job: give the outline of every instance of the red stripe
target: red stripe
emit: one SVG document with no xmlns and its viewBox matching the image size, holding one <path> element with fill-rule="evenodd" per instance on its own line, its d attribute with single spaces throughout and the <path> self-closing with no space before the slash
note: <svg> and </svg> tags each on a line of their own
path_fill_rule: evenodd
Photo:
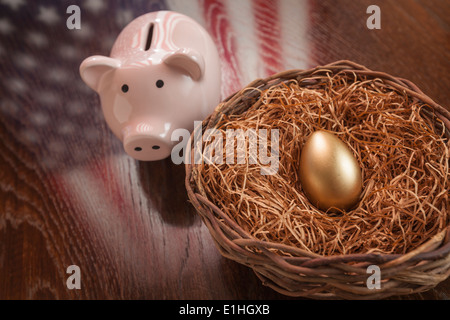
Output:
<svg viewBox="0 0 450 320">
<path fill-rule="evenodd" d="M 282 48 L 281 43 L 282 39 L 278 3 L 277 1 L 259 0 L 253 0 L 252 6 L 253 5 L 255 24 L 254 28 L 256 32 L 258 45 L 260 50 L 260 58 L 265 67 L 264 71 L 266 76 L 282 71 L 283 67 Z"/>
<path fill-rule="evenodd" d="M 315 35 L 310 42 L 309 62 L 310 68 L 327 63 L 323 56 L 323 52 L 328 52 L 322 48 L 323 44 L 327 43 L 327 39 L 323 37 L 319 34 L 317 30 L 323 29 L 323 19 L 326 19 L 327 15 L 328 15 L 327 10 L 323 8 L 324 5 L 321 1 L 309 0 L 307 1 L 308 7 L 308 16 L 309 20 L 308 27 L 311 33 L 314 31 Z"/>
<path fill-rule="evenodd" d="M 118 160 L 117 162 L 108 157 L 104 157 L 97 162 L 92 164 L 88 167 L 86 167 L 87 174 L 88 174 L 94 177 L 99 186 L 104 188 L 103 192 L 108 196 L 108 199 L 102 199 L 102 201 L 108 201 L 113 202 L 115 208 L 117 208 L 119 213 L 123 209 L 126 211 L 133 209 L 128 207 L 130 203 L 129 199 L 124 199 L 122 193 L 120 184 L 121 182 L 117 176 L 115 169 L 111 166 L 115 166 L 119 165 Z"/>
<path fill-rule="evenodd" d="M 222 94 L 224 98 L 233 93 L 241 89 L 242 84 L 241 83 L 240 69 L 237 57 L 235 56 L 236 48 L 236 43 L 234 39 L 235 35 L 233 30 L 227 17 L 227 13 L 223 1 L 219 0 L 200 0 L 199 3 L 203 10 L 207 30 L 209 31 L 217 46 L 222 62 Z"/>
</svg>

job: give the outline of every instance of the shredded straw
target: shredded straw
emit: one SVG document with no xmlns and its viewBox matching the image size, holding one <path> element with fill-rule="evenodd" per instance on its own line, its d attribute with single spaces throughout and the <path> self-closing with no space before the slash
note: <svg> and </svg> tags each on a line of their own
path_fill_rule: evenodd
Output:
<svg viewBox="0 0 450 320">
<path fill-rule="evenodd" d="M 418 247 L 449 225 L 449 176 L 449 141 L 432 123 L 440 120 L 434 117 L 432 109 L 425 104 L 397 91 L 378 80 L 362 81 L 338 74 L 310 86 L 301 85 L 293 80 L 273 86 L 261 92 L 261 98 L 243 113 L 234 115 L 224 116 L 216 126 L 225 135 L 226 129 L 279 129 L 279 167 L 277 173 L 272 175 L 261 175 L 261 164 L 203 164 L 198 167 L 199 179 L 205 196 L 256 239 L 290 245 L 318 254 L 325 255 L 360 253 L 388 253 L 403 254 Z M 363 191 L 358 206 L 348 212 L 332 213 L 320 211 L 310 203 L 304 194 L 298 177 L 300 153 L 306 140 L 315 130 L 325 130 L 335 134 L 350 148 L 359 163 L 363 173 Z"/>
</svg>

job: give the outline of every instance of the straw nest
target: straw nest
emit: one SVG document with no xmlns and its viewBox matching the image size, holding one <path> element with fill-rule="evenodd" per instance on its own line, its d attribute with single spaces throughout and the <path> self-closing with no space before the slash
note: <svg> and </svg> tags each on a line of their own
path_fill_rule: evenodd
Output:
<svg viewBox="0 0 450 320">
<path fill-rule="evenodd" d="M 253 268 L 264 283 L 285 294 L 310 297 L 379 297 L 427 290 L 449 276 L 450 265 L 449 226 L 450 216 L 449 111 L 434 102 L 409 81 L 371 70 L 347 60 L 308 70 L 287 71 L 252 83 L 220 104 L 193 134 L 187 171 L 186 185 L 190 199 L 202 217 L 223 255 Z M 324 212 L 312 205 L 305 196 L 298 176 L 301 151 L 306 140 L 315 130 L 325 130 L 338 136 L 350 149 L 362 168 L 363 190 L 357 206 L 348 212 Z M 276 170 L 267 175 L 268 163 L 261 163 L 250 150 L 251 138 L 233 141 L 236 151 L 234 158 L 227 158 L 227 131 L 255 132 L 266 143 L 269 155 L 271 148 L 271 130 L 278 129 L 279 138 Z M 383 267 L 386 286 L 383 290 L 369 290 L 361 275 L 368 276 L 364 268 L 374 263 Z M 418 280 L 415 266 L 423 264 L 424 259 L 435 264 L 433 271 L 422 267 L 421 271 L 427 280 Z M 244 151 L 244 160 L 237 158 L 238 151 Z M 308 271 L 312 271 L 314 281 L 308 277 Z"/>
</svg>

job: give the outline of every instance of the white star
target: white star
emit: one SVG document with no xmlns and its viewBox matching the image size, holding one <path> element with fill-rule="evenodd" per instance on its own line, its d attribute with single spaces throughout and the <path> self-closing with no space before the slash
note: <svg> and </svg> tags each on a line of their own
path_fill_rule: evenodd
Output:
<svg viewBox="0 0 450 320">
<path fill-rule="evenodd" d="M 27 54 L 21 53 L 17 55 L 16 55 L 14 59 L 16 65 L 22 68 L 27 70 L 31 70 L 35 68 L 37 65 L 37 63 L 33 56 Z"/>
<path fill-rule="evenodd" d="M 43 105 L 47 106 L 45 107 L 53 106 L 57 105 L 59 103 L 60 99 L 59 97 L 55 92 L 47 90 L 42 90 L 38 91 L 35 91 L 35 92 L 34 96 L 36 101 L 37 101 Z"/>
<path fill-rule="evenodd" d="M 37 47 L 43 47 L 47 45 L 49 41 L 48 40 L 48 39 L 44 34 L 31 31 L 27 36 L 27 37 L 26 41 L 31 44 L 35 45 Z"/>
<path fill-rule="evenodd" d="M 67 70 L 60 68 L 57 67 L 49 69 L 46 75 L 46 78 L 52 81 L 59 83 L 66 81 L 69 79 L 70 79 L 70 75 L 65 71 Z"/>
<path fill-rule="evenodd" d="M 54 24 L 60 20 L 60 17 L 56 11 L 55 8 L 51 7 L 46 7 L 40 6 L 39 9 L 39 13 L 37 17 L 37 19 L 49 25 L 53 25 Z"/>
<path fill-rule="evenodd" d="M 77 53 L 77 49 L 75 47 L 68 45 L 62 45 L 58 50 L 61 57 L 65 59 L 74 59 L 78 57 Z"/>
<path fill-rule="evenodd" d="M 8 34 L 12 32 L 14 29 L 14 28 L 11 24 L 6 18 L 2 18 L 1 20 L 0 18 L 0 32 L 4 34 Z"/>
<path fill-rule="evenodd" d="M 86 112 L 84 105 L 78 101 L 71 101 L 73 102 L 68 102 L 65 109 L 67 110 L 69 115 L 73 116 L 77 116 L 82 114 Z"/>
<path fill-rule="evenodd" d="M 6 84 L 11 90 L 19 94 L 23 94 L 24 93 L 28 90 L 28 86 L 27 85 L 22 79 L 18 78 L 12 78 L 14 79 L 9 79 L 7 83 Z"/>
<path fill-rule="evenodd" d="M 118 11 L 116 15 L 116 22 L 119 27 L 123 27 L 130 22 L 133 18 L 133 13 L 132 11 L 127 9 L 128 10 L 118 10 Z"/>
<path fill-rule="evenodd" d="M 95 14 L 104 9 L 105 8 L 105 4 L 103 0 L 86 0 L 84 6 L 86 9 Z"/>
<path fill-rule="evenodd" d="M 92 29 L 90 25 L 86 23 L 83 23 L 80 30 L 74 30 L 73 34 L 80 39 L 88 39 L 93 33 Z"/>
<path fill-rule="evenodd" d="M 76 131 L 74 125 L 72 123 L 68 122 L 67 122 L 60 125 L 57 130 L 58 132 L 59 133 L 64 135 L 64 134 L 66 135 L 74 133 Z"/>
<path fill-rule="evenodd" d="M 21 6 L 25 4 L 25 0 L 1 0 L 1 3 L 10 7 L 12 10 L 17 11 Z"/>
<path fill-rule="evenodd" d="M 50 120 L 49 116 L 45 113 L 41 112 L 34 112 L 29 115 L 30 122 L 31 121 L 34 125 L 39 126 L 43 126 L 47 125 L 50 121 Z"/>
</svg>

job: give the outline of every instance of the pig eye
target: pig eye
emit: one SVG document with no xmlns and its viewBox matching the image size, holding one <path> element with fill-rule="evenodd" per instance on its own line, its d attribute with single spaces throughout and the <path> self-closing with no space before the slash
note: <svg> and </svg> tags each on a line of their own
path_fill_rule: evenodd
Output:
<svg viewBox="0 0 450 320">
<path fill-rule="evenodd" d="M 162 88 L 164 85 L 164 81 L 162 80 L 158 80 L 156 83 L 157 88 Z"/>
<path fill-rule="evenodd" d="M 121 89 L 123 93 L 124 92 L 125 93 L 129 91 L 129 89 L 128 85 L 124 84 Z"/>
</svg>

